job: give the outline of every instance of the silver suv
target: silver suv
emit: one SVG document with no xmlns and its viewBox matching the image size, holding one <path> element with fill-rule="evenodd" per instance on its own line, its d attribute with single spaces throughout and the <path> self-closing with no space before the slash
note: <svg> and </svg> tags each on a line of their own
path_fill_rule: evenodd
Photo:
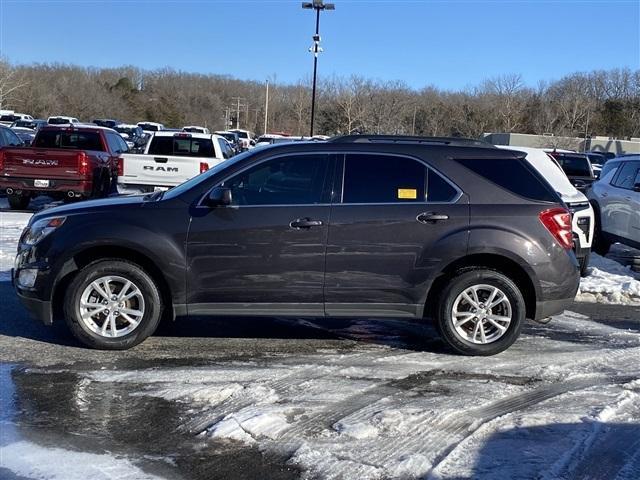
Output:
<svg viewBox="0 0 640 480">
<path fill-rule="evenodd" d="M 596 220 L 595 244 L 593 250 L 602 255 L 608 253 L 610 247 L 613 242 L 619 242 L 635 248 L 640 248 L 640 155 L 626 155 L 607 161 L 603 167 L 600 178 L 588 191 L 587 195 L 594 209 Z"/>
</svg>

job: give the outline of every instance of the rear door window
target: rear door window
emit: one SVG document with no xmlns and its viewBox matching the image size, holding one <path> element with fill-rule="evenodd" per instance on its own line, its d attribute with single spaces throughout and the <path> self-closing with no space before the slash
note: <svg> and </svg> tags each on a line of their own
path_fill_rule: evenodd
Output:
<svg viewBox="0 0 640 480">
<path fill-rule="evenodd" d="M 452 202 L 458 194 L 458 190 L 439 174 L 421 162 L 411 158 L 387 155 L 357 154 L 347 154 L 345 158 L 342 203 L 349 204 L 377 204 L 419 202 Z"/>
</svg>

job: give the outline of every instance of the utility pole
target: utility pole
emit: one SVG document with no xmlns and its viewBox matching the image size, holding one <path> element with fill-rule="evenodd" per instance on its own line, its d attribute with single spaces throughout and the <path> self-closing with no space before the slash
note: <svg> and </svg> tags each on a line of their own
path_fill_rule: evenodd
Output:
<svg viewBox="0 0 640 480">
<path fill-rule="evenodd" d="M 314 54 L 313 80 L 312 89 L 311 118 L 310 121 L 310 136 L 313 137 L 314 133 L 315 104 L 316 98 L 317 72 L 318 54 L 324 50 L 319 46 L 321 39 L 319 33 L 320 10 L 335 10 L 335 5 L 332 3 L 327 3 L 325 4 L 323 0 L 315 0 L 312 2 L 302 2 L 302 9 L 314 9 L 316 12 L 316 18 L 315 33 L 312 38 L 314 42 L 313 46 L 308 50 Z"/>
<path fill-rule="evenodd" d="M 241 106 L 241 101 L 244 101 L 245 99 L 241 97 L 232 97 L 232 100 L 236 102 L 236 115 L 237 113 L 236 120 L 236 129 L 240 129 L 240 108 L 243 107 L 244 109 L 245 105 L 243 103 Z"/>
<path fill-rule="evenodd" d="M 269 81 L 267 78 L 266 83 L 266 87 L 265 104 L 264 125 L 264 134 L 267 134 L 268 122 L 268 117 L 269 97 Z"/>
</svg>

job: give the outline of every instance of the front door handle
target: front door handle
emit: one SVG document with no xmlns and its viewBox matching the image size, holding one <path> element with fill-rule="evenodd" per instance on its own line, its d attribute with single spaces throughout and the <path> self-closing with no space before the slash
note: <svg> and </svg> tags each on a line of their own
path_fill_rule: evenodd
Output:
<svg viewBox="0 0 640 480">
<path fill-rule="evenodd" d="M 416 218 L 416 220 L 421 223 L 434 223 L 440 221 L 444 221 L 449 219 L 449 215 L 440 214 L 432 212 L 426 212 L 419 214 Z"/>
<path fill-rule="evenodd" d="M 300 218 L 290 222 L 289 226 L 294 229 L 308 229 L 312 227 L 322 226 L 323 222 L 319 220 L 313 220 L 309 218 Z"/>
</svg>

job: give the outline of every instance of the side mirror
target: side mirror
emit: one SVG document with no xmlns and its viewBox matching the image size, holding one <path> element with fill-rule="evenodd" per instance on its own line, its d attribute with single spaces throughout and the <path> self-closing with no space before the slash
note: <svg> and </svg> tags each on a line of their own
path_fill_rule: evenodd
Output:
<svg viewBox="0 0 640 480">
<path fill-rule="evenodd" d="M 216 187 L 211 190 L 207 196 L 207 205 L 212 207 L 221 206 L 226 206 L 231 205 L 232 201 L 232 194 L 230 188 L 220 187 Z"/>
<path fill-rule="evenodd" d="M 635 183 L 633 187 L 633 191 L 638 192 L 640 192 L 640 182 L 636 183 Z"/>
</svg>

